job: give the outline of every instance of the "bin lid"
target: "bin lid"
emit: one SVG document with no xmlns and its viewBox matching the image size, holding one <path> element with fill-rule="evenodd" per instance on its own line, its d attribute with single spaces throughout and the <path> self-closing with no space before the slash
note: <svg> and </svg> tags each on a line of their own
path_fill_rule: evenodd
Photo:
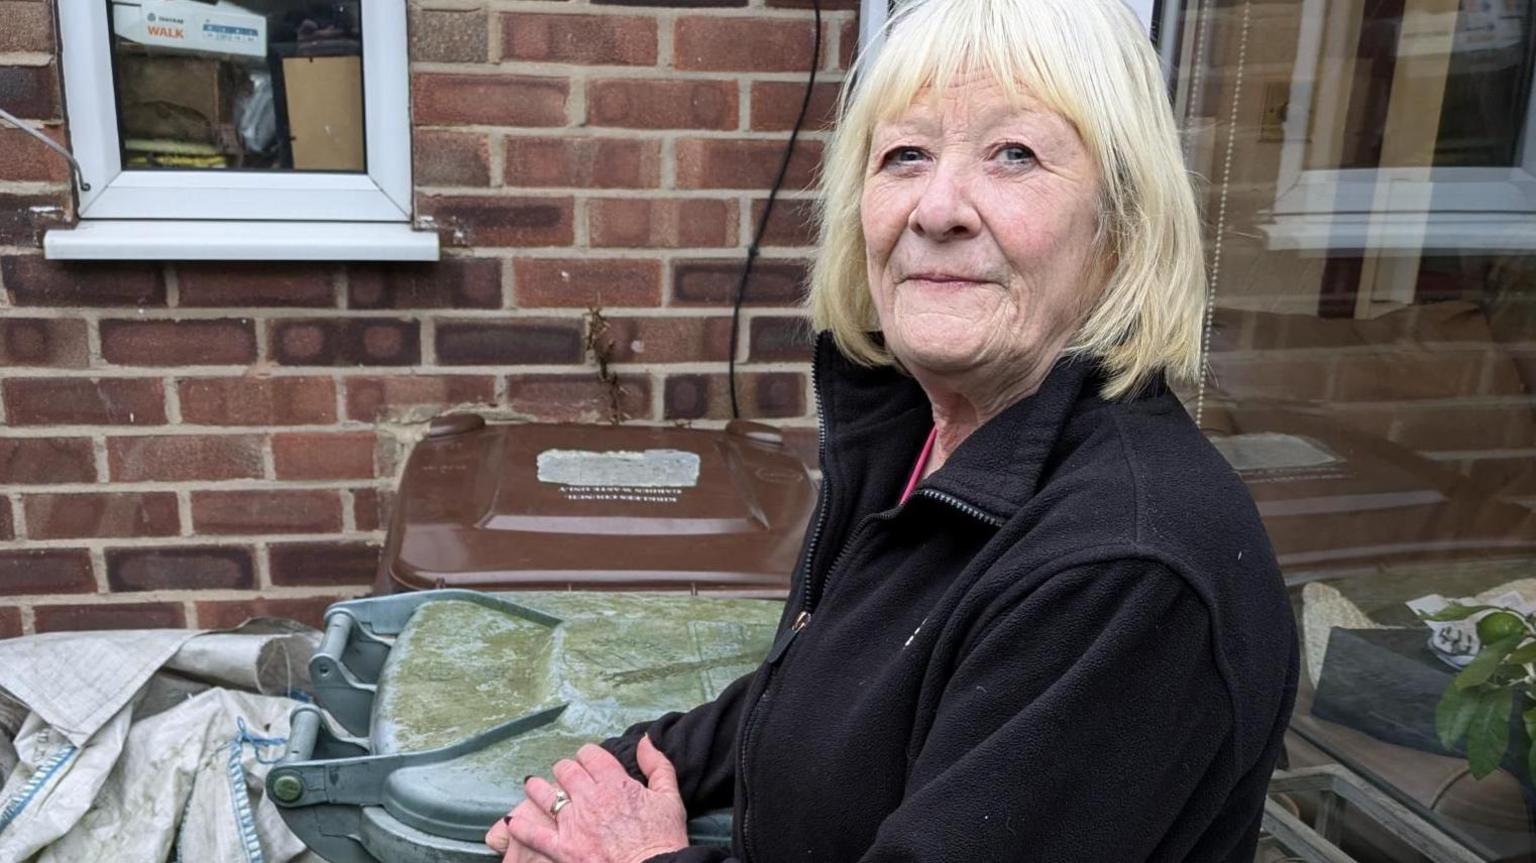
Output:
<svg viewBox="0 0 1536 863">
<path fill-rule="evenodd" d="M 370 732 L 373 755 L 414 752 L 457 744 L 515 720 L 527 718 L 534 727 L 447 761 L 395 770 L 384 779 L 383 807 L 400 822 L 431 835 L 478 842 L 489 825 L 523 799 L 522 778 L 532 773 L 548 776 L 551 765 L 586 743 L 600 741 L 636 723 L 709 701 L 734 680 L 755 669 L 771 644 L 782 603 L 757 599 L 719 599 L 669 594 L 591 593 L 517 593 L 512 602 L 493 606 L 458 600 L 432 601 L 416 610 L 394 644 L 379 679 Z"/>
<path fill-rule="evenodd" d="M 805 525 L 815 504 L 815 486 L 806 467 L 772 427 L 738 422 L 723 430 L 564 424 L 486 424 L 476 415 L 445 418 L 414 448 L 403 474 L 380 574 L 380 591 L 450 587 L 488 590 L 561 588 L 720 591 L 784 595 Z"/>
</svg>

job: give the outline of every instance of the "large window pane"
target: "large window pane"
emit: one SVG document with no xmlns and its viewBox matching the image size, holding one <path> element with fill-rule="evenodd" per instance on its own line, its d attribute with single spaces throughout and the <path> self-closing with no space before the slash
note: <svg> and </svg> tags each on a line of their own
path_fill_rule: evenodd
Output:
<svg viewBox="0 0 1536 863">
<path fill-rule="evenodd" d="M 1422 815 L 1479 856 L 1499 861 L 1536 860 L 1531 818 L 1532 787 L 1523 722 L 1513 713 L 1509 759 L 1481 781 L 1470 776 L 1464 743 L 1447 750 L 1436 735 L 1435 709 L 1474 642 L 1453 633 L 1436 640 L 1406 603 L 1434 594 L 1511 603 L 1516 595 L 1536 604 L 1536 160 L 1536 110 L 1533 106 L 1533 9 L 1529 0 L 1188 0 L 1175 33 L 1173 89 L 1186 134 L 1190 169 L 1200 176 L 1213 278 L 1208 380 L 1186 399 L 1204 429 L 1252 488 L 1294 594 L 1305 647 L 1303 686 L 1291 734 L 1292 764 L 1340 763 Z M 1344 817 L 1346 850 L 1361 860 L 1427 860 L 1353 811 Z"/>
</svg>

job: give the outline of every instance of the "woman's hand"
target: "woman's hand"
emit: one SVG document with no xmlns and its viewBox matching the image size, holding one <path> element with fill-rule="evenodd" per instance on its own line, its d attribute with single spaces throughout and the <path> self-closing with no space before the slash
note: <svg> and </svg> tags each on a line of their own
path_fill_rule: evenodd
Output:
<svg viewBox="0 0 1536 863">
<path fill-rule="evenodd" d="M 502 863 L 552 863 L 548 858 L 512 840 L 508 824 L 514 815 L 522 819 L 541 820 L 553 829 L 555 823 L 547 811 L 542 810 L 530 799 L 525 799 L 504 818 L 497 821 L 486 834 L 484 840 L 488 847 L 502 857 Z"/>
<path fill-rule="evenodd" d="M 637 762 L 648 779 L 648 787 L 633 780 L 616 758 L 594 743 L 583 746 L 573 758 L 554 764 L 554 776 L 570 799 L 553 818 L 549 812 L 556 800 L 557 789 L 539 777 L 530 778 L 525 784 L 527 800 L 513 811 L 505 823 L 511 840 L 506 861 L 528 863 L 546 858 L 554 863 L 639 863 L 653 856 L 687 846 L 686 815 L 672 764 L 646 737 L 637 746 Z M 488 845 L 499 828 L 494 827 L 487 837 Z M 514 856 L 529 851 L 542 857 Z"/>
</svg>

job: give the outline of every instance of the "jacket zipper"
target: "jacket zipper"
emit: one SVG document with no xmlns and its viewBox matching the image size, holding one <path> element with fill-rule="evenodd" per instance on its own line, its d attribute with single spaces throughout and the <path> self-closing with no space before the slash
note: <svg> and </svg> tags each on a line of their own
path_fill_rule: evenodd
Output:
<svg viewBox="0 0 1536 863">
<path fill-rule="evenodd" d="M 860 521 L 832 562 L 813 605 L 811 567 L 816 548 L 826 523 L 830 493 L 829 477 L 824 474 L 817 520 L 809 539 L 802 565 L 804 571 L 799 612 L 789 626 L 776 639 L 765 661 L 768 675 L 764 680 L 761 694 L 749 709 L 738 751 L 738 773 L 745 798 L 747 785 L 747 758 L 763 704 L 767 699 L 773 673 L 797 636 L 811 621 L 815 606 L 825 596 L 843 560 L 871 522 L 890 520 L 902 511 L 904 504 L 889 510 L 867 515 Z M 941 502 L 972 518 L 994 527 L 1001 527 L 1006 521 L 952 495 L 930 488 L 919 488 L 912 494 Z M 813 389 L 818 420 L 818 456 L 820 464 L 825 464 L 826 434 L 819 378 L 813 374 Z M 749 838 L 751 814 L 750 800 L 744 799 L 742 827 L 743 863 L 749 863 L 752 851 Z"/>
<path fill-rule="evenodd" d="M 914 496 L 921 496 L 945 503 L 971 517 L 979 520 L 994 527 L 1001 527 L 1005 524 L 1005 520 L 989 513 L 950 494 L 930 488 L 920 488 L 913 492 Z"/>
<path fill-rule="evenodd" d="M 810 535 L 801 565 L 803 573 L 800 603 L 801 610 L 789 627 L 776 638 L 765 666 L 765 676 L 760 694 L 749 708 L 743 727 L 742 739 L 738 743 L 738 774 L 742 791 L 742 824 L 741 828 L 743 863 L 747 863 L 751 856 L 749 833 L 751 814 L 750 800 L 747 794 L 747 758 L 761 706 L 767 698 L 773 670 L 796 634 L 808 624 L 811 616 L 808 606 L 810 595 L 811 567 L 817 545 L 826 524 L 830 500 L 830 478 L 824 471 L 819 496 L 816 523 Z M 826 424 L 821 391 L 819 370 L 813 370 L 812 381 L 818 433 L 818 466 L 826 465 Z"/>
</svg>

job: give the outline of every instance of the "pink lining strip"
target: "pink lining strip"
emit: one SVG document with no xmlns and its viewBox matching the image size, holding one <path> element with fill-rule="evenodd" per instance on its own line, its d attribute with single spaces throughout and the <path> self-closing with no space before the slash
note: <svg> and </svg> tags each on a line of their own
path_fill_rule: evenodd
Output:
<svg viewBox="0 0 1536 863">
<path fill-rule="evenodd" d="M 900 498 L 899 504 L 905 504 L 913 493 L 922 478 L 933 447 L 935 442 L 937 430 L 935 426 L 930 432 L 911 475 Z"/>
</svg>

